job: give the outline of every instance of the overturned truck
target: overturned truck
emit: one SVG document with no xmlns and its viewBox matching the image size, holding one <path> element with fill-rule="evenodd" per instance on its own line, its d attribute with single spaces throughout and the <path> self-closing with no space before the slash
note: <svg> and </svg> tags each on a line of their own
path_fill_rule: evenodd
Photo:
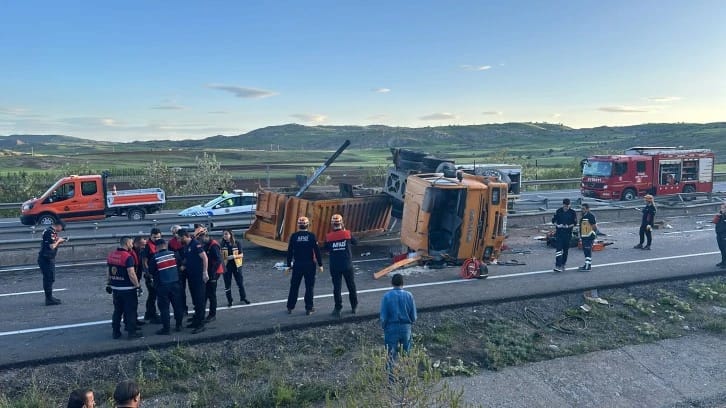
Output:
<svg viewBox="0 0 726 408">
<path fill-rule="evenodd" d="M 254 221 L 244 237 L 258 245 L 282 251 L 286 250 L 289 238 L 297 229 L 297 218 L 304 215 L 311 220 L 310 229 L 322 243 L 330 227 L 330 220 L 333 214 L 342 214 L 346 227 L 358 238 L 386 232 L 392 217 L 401 219 L 400 240 L 409 253 L 415 253 L 417 259 L 438 263 L 461 263 L 469 259 L 487 260 L 496 259 L 504 242 L 506 231 L 507 199 L 508 184 L 495 177 L 467 174 L 450 166 L 443 166 L 440 172 L 412 173 L 401 180 L 401 170 L 391 169 L 383 193 L 334 197 L 305 192 L 314 178 L 294 195 L 270 191 L 259 191 Z M 348 146 L 347 141 L 313 176 L 319 175 Z M 391 183 L 399 183 L 399 188 L 392 192 Z"/>
</svg>

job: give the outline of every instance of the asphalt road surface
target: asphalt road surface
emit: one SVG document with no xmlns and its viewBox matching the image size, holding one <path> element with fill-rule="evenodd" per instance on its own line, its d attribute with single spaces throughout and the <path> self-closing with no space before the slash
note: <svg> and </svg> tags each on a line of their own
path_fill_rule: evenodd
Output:
<svg viewBox="0 0 726 408">
<path fill-rule="evenodd" d="M 0 348 L 0 367 L 15 366 L 42 361 L 62 361 L 68 358 L 120 352 L 153 346 L 173 345 L 179 341 L 191 343 L 249 336 L 281 330 L 335 323 L 329 315 L 333 307 L 331 280 L 328 272 L 317 274 L 316 295 L 316 315 L 306 316 L 301 298 L 292 315 L 287 315 L 285 304 L 290 279 L 272 266 L 285 259 L 282 253 L 262 249 L 245 258 L 244 277 L 250 305 L 236 304 L 227 309 L 221 281 L 217 293 L 220 305 L 216 322 L 209 324 L 206 332 L 193 336 L 188 329 L 167 337 L 153 334 L 160 326 L 144 325 L 145 338 L 134 340 L 112 340 L 110 318 L 112 311 L 111 296 L 104 292 L 106 267 L 96 262 L 58 268 L 55 295 L 64 301 L 60 306 L 44 306 L 40 272 L 33 267 L 4 271 L 0 282 Z M 631 283 L 721 273 L 714 265 L 720 261 L 709 214 L 693 215 L 665 219 L 670 228 L 655 231 L 653 249 L 649 251 L 631 249 L 637 241 L 637 225 L 600 223 L 600 229 L 609 235 L 604 239 L 614 243 L 595 253 L 592 272 L 579 272 L 575 270 L 583 261 L 582 251 L 571 248 L 567 271 L 561 273 L 553 273 L 554 250 L 535 238 L 543 233 L 535 227 L 510 231 L 509 248 L 499 259 L 501 265 L 490 265 L 490 278 L 483 280 L 463 280 L 458 277 L 459 268 L 454 267 L 436 270 L 420 267 L 404 270 L 406 286 L 415 296 L 419 310 L 475 304 L 624 285 Z M 385 243 L 378 246 L 355 248 L 356 282 L 358 286 L 360 304 L 357 315 L 352 316 L 344 293 L 343 320 L 377 318 L 381 297 L 389 288 L 390 278 L 374 280 L 371 274 L 389 264 L 389 246 Z M 143 315 L 145 295 L 139 307 L 139 313 Z M 518 266 L 504 265 L 516 259 Z"/>
</svg>

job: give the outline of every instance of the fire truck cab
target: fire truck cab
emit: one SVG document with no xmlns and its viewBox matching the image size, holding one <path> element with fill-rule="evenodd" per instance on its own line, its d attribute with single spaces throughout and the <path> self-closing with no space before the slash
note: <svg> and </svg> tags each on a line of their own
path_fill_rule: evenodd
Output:
<svg viewBox="0 0 726 408">
<path fill-rule="evenodd" d="M 583 173 L 581 185 L 582 196 L 604 199 L 632 200 L 645 194 L 660 195 L 668 195 L 681 193 L 712 192 L 713 187 L 714 153 L 708 149 L 694 149 L 686 150 L 673 147 L 631 147 L 622 155 L 595 155 L 583 160 Z"/>
</svg>

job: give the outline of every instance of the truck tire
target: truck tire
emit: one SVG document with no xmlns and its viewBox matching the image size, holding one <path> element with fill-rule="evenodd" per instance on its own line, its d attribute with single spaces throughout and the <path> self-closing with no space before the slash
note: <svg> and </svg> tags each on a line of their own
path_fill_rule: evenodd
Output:
<svg viewBox="0 0 726 408">
<path fill-rule="evenodd" d="M 129 220 L 140 221 L 144 219 L 146 214 L 144 210 L 140 208 L 133 208 L 128 211 L 128 216 Z"/>
<path fill-rule="evenodd" d="M 43 226 L 49 226 L 53 224 L 57 219 L 53 214 L 49 213 L 44 213 L 39 216 L 37 220 L 37 224 Z"/>
<path fill-rule="evenodd" d="M 621 196 L 621 200 L 624 201 L 632 201 L 636 199 L 637 197 L 637 193 L 634 189 L 630 188 L 627 188 L 622 192 Z"/>
<path fill-rule="evenodd" d="M 427 156 L 422 159 L 421 166 L 421 172 L 436 172 L 437 167 L 442 163 L 448 162 L 455 163 L 451 160 L 443 159 L 431 156 Z"/>
<path fill-rule="evenodd" d="M 443 162 L 438 165 L 436 169 L 436 173 L 443 173 L 444 177 L 451 178 L 455 178 L 456 176 L 457 170 L 453 162 Z"/>
<path fill-rule="evenodd" d="M 689 194 L 691 193 L 695 193 L 696 191 L 696 190 L 695 186 L 688 184 L 690 185 L 685 185 L 683 188 L 683 193 Z"/>
<path fill-rule="evenodd" d="M 474 170 L 475 175 L 482 176 L 497 177 L 502 182 L 507 183 L 508 186 L 511 182 L 511 180 L 508 175 L 499 170 L 492 168 L 484 168 L 478 167 Z"/>
</svg>

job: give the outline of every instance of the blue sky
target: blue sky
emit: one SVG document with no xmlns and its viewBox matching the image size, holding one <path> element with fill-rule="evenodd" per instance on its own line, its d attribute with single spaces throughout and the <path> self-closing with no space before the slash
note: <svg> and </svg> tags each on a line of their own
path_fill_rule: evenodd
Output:
<svg viewBox="0 0 726 408">
<path fill-rule="evenodd" d="M 0 9 L 0 135 L 52 133 L 101 140 L 197 139 L 219 134 L 236 135 L 261 127 L 282 124 L 428 126 L 532 121 L 560 123 L 577 128 L 657 122 L 710 122 L 726 120 L 726 7 L 722 1 L 622 0 L 522 1 L 204 1 L 61 1 L 7 0 Z"/>
</svg>

